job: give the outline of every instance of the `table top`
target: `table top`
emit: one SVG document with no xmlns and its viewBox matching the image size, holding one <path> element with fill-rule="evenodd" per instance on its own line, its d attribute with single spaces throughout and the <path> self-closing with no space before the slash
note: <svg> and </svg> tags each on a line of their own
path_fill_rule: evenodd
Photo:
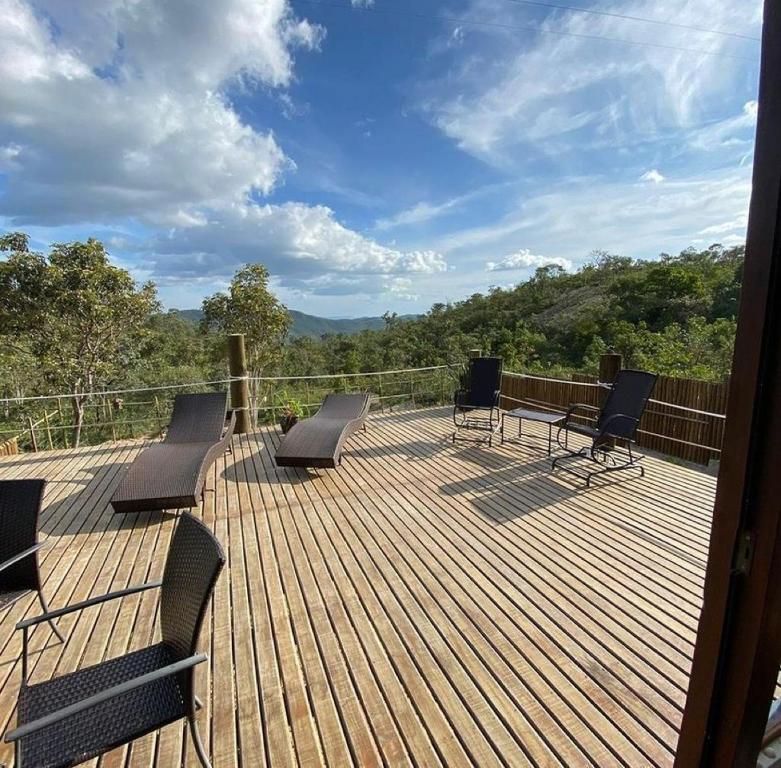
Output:
<svg viewBox="0 0 781 768">
<path fill-rule="evenodd" d="M 517 418 L 540 422 L 555 424 L 565 418 L 565 414 L 561 413 L 543 412 L 519 408 L 505 412 L 505 415 L 509 415 Z"/>
</svg>

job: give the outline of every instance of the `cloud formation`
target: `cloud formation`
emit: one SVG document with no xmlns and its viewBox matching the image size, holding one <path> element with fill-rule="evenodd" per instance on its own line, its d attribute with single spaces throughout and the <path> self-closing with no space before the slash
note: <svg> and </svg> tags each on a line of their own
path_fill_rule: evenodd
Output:
<svg viewBox="0 0 781 768">
<path fill-rule="evenodd" d="M 240 119 L 225 92 L 229 86 L 252 81 L 268 87 L 285 87 L 292 79 L 293 50 L 316 48 L 323 34 L 320 28 L 295 18 L 284 0 L 263 3 L 235 0 L 198 4 L 178 2 L 154 3 L 149 0 L 104 2 L 100 12 L 88 7 L 50 2 L 33 7 L 19 0 L 0 0 L 0 147 L 13 148 L 13 165 L 6 163 L 7 191 L 0 202 L 0 212 L 18 224 L 60 224 L 133 216 L 152 224 L 167 225 L 199 221 L 201 209 L 235 203 L 254 192 L 268 194 L 290 163 L 270 132 L 256 131 Z"/>
<path fill-rule="evenodd" d="M 572 262 L 568 259 L 557 257 L 548 257 L 532 254 L 529 249 L 521 249 L 520 251 L 508 255 L 497 262 L 490 261 L 486 263 L 486 271 L 492 272 L 501 271 L 515 271 L 532 267 L 536 268 L 554 265 L 560 266 L 563 269 L 568 270 L 572 268 Z"/>
<path fill-rule="evenodd" d="M 173 275 L 185 280 L 228 274 L 244 263 L 259 262 L 266 264 L 282 285 L 302 290 L 308 285 L 318 287 L 348 284 L 343 277 L 347 272 L 367 290 L 374 281 L 377 293 L 385 291 L 384 277 L 408 274 L 432 274 L 445 271 L 447 266 L 443 257 L 433 250 L 403 251 L 383 246 L 337 222 L 332 210 L 325 206 L 313 206 L 292 202 L 279 205 L 238 205 L 212 213 L 202 225 L 175 228 L 145 244 L 140 250 L 141 256 L 145 250 L 151 273 Z M 340 279 L 336 282 L 323 278 L 324 274 Z"/>
<path fill-rule="evenodd" d="M 134 221 L 151 230 L 167 230 L 140 243 L 132 238 L 123 239 L 123 253 L 142 258 L 136 269 L 161 282 L 221 280 L 246 261 L 264 261 L 281 280 L 303 286 L 327 274 L 353 271 L 361 275 L 429 273 L 446 269 L 442 256 L 431 251 L 399 251 L 381 245 L 340 224 L 329 208 L 294 202 L 269 206 L 257 201 L 274 190 L 285 172 L 296 168 L 271 132 L 245 123 L 233 106 L 230 93 L 251 88 L 284 89 L 293 82 L 294 51 L 317 49 L 326 31 L 294 14 L 288 0 L 219 0 L 197 4 L 174 0 L 106 0 L 98 13 L 93 6 L 42 0 L 34 6 L 20 0 L 0 0 L 0 165 L 8 186 L 0 201 L 0 213 L 16 226 Z"/>
<path fill-rule="evenodd" d="M 640 181 L 655 183 L 662 183 L 665 179 L 664 175 L 655 169 L 651 169 L 640 176 Z"/>
<path fill-rule="evenodd" d="M 472 0 L 463 14 L 463 21 L 492 26 L 472 27 L 471 44 L 457 66 L 450 67 L 420 87 L 420 107 L 429 120 L 462 149 L 497 167 L 523 163 L 529 143 L 550 155 L 602 147 L 617 147 L 658 139 L 673 129 L 692 129 L 700 125 L 707 114 L 724 106 L 724 94 L 734 90 L 745 69 L 733 56 L 748 59 L 756 54 L 755 46 L 722 36 L 706 35 L 673 26 L 653 27 L 613 17 L 571 12 L 553 13 L 537 24 L 527 10 L 499 0 Z M 709 27 L 753 34 L 759 22 L 760 3 L 748 8 L 739 0 L 727 0 L 715 4 L 702 0 L 693 0 L 683 3 L 665 0 L 650 5 L 636 0 L 611 5 L 611 12 L 636 16 L 652 16 L 662 22 L 673 17 L 679 24 L 701 25 L 706 17 Z M 608 41 L 604 38 L 649 43 L 645 46 Z"/>
</svg>

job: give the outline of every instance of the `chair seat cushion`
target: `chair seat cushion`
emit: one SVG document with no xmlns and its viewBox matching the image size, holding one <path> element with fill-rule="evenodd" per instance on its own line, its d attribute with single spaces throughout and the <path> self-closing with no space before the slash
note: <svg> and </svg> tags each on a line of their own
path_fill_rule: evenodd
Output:
<svg viewBox="0 0 781 768">
<path fill-rule="evenodd" d="M 116 512 L 130 512 L 193 507 L 198 505 L 205 467 L 221 452 L 213 443 L 159 443 L 146 448 L 135 460 L 120 482 L 111 498 L 111 504 Z"/>
<path fill-rule="evenodd" d="M 186 704 L 176 676 L 167 676 L 40 730 L 21 739 L 22 764 L 42 768 L 68 768 L 157 729 L 186 715 Z M 175 662 L 177 658 L 165 644 L 161 643 L 42 683 L 21 686 L 18 705 L 20 725 L 42 717 L 104 690 Z"/>
<path fill-rule="evenodd" d="M 593 439 L 599 437 L 600 432 L 591 426 L 569 421 L 564 426 L 565 429 L 572 432 L 586 436 Z"/>
</svg>

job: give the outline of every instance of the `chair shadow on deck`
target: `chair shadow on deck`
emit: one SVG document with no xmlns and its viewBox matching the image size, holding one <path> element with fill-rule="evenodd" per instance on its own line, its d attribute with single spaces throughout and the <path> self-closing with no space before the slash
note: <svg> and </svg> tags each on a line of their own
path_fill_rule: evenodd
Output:
<svg viewBox="0 0 781 768">
<path fill-rule="evenodd" d="M 80 469 L 77 474 L 93 476 L 66 480 L 47 480 L 47 487 L 54 488 L 59 484 L 82 486 L 70 493 L 50 502 L 44 499 L 43 520 L 39 529 L 42 534 L 56 538 L 68 536 L 90 535 L 98 531 L 106 532 L 131 529 L 156 524 L 179 513 L 173 510 L 169 512 L 159 511 L 121 515 L 113 514 L 109 502 L 113 490 L 132 461 L 118 461 Z M 85 530 L 85 523 L 94 516 L 94 524 Z M 66 527 L 62 529 L 63 521 L 67 521 Z M 108 479 L 104 487 L 100 486 Z"/>
<path fill-rule="evenodd" d="M 508 460 L 505 466 L 497 466 L 496 460 L 474 461 L 485 469 L 483 473 L 439 485 L 440 492 L 449 496 L 465 496 L 468 503 L 484 516 L 501 525 L 547 507 L 567 501 L 581 492 L 578 488 L 559 482 L 558 478 L 550 476 L 547 456 L 544 465 L 541 460 L 533 463 L 520 463 L 515 460 Z M 473 461 L 473 456 L 463 457 Z M 500 461 L 506 457 L 498 455 Z"/>
</svg>

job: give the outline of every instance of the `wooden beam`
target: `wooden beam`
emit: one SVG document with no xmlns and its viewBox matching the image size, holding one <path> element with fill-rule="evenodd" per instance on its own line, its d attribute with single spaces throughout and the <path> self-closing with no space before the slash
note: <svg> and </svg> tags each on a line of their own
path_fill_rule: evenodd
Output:
<svg viewBox="0 0 781 768">
<path fill-rule="evenodd" d="M 781 317 L 781 68 L 781 3 L 765 0 L 758 119 L 742 295 L 727 412 L 726 430 L 714 512 L 704 599 L 675 767 L 755 766 L 781 660 L 781 472 Z"/>
</svg>

